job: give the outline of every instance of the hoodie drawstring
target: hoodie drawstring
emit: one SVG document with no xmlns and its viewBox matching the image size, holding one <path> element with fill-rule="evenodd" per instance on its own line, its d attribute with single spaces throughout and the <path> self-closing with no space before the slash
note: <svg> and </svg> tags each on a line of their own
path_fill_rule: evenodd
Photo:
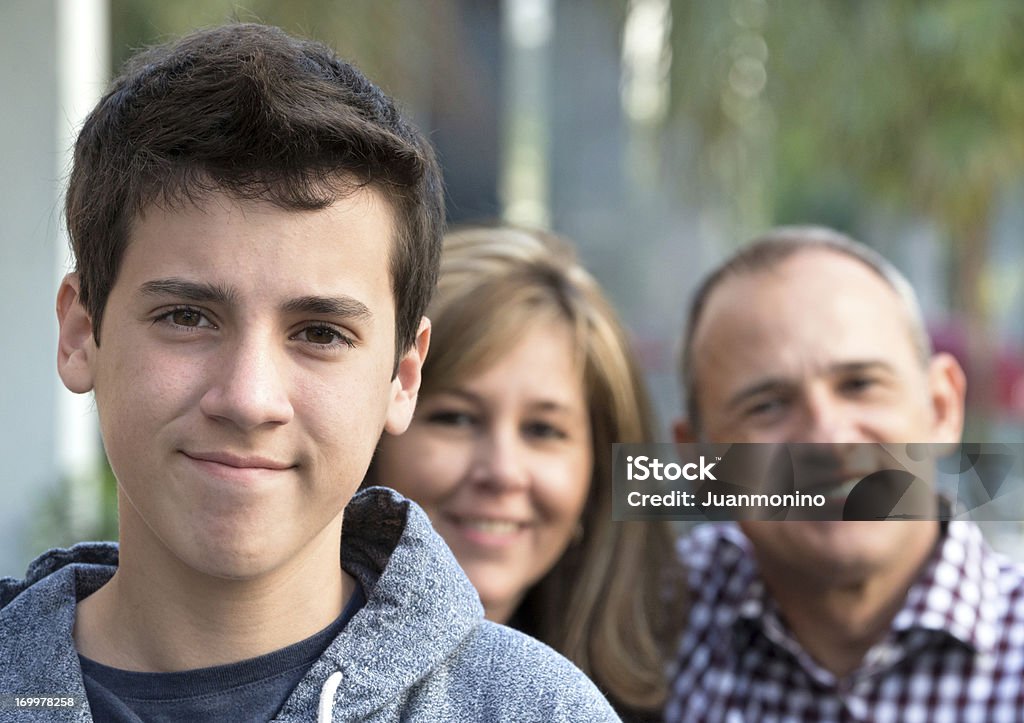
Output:
<svg viewBox="0 0 1024 723">
<path fill-rule="evenodd" d="M 318 712 L 318 723 L 331 723 L 333 718 L 333 706 L 335 694 L 343 679 L 343 675 L 341 671 L 334 671 L 325 681 L 321 689 Z"/>
</svg>

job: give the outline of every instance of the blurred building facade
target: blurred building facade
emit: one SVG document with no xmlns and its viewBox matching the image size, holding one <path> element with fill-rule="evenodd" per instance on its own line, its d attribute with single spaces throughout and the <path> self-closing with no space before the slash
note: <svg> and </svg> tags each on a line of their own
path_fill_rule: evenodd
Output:
<svg viewBox="0 0 1024 723">
<path fill-rule="evenodd" d="M 943 0 L 924 5 L 904 0 L 809 6 L 799 0 L 593 0 L 436 0 L 357 0 L 286 3 L 263 0 L 11 0 L 0 5 L 3 172 L 0 176 L 0 299 L 30 322 L 8 335 L 0 361 L 3 377 L 1 453 L 8 473 L 0 477 L 0 574 L 15 574 L 38 549 L 97 530 L 110 498 L 103 496 L 99 441 L 90 399 L 66 394 L 55 376 L 54 292 L 67 263 L 60 194 L 73 132 L 111 72 L 133 49 L 197 27 L 232 19 L 267 21 L 332 44 L 396 96 L 431 135 L 445 168 L 452 223 L 501 220 L 546 227 L 570 237 L 620 309 L 645 364 L 664 432 L 682 406 L 674 374 L 676 347 L 688 296 L 704 271 L 752 235 L 775 223 L 812 222 L 830 224 L 863 239 L 891 258 L 917 287 L 938 346 L 975 360 L 971 381 L 994 379 L 969 431 L 978 440 L 1024 441 L 1024 133 L 1024 94 L 1024 57 L 1007 28 L 1023 14 L 1012 4 Z M 973 329 L 991 340 L 991 354 L 977 361 Z M 971 274 L 969 304 L 960 298 L 962 274 Z M 921 112 L 930 103 L 948 114 Z"/>
</svg>

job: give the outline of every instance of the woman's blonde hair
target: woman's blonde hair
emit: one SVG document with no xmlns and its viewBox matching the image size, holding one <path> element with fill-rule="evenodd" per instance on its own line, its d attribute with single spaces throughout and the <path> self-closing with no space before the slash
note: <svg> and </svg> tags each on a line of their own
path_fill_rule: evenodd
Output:
<svg viewBox="0 0 1024 723">
<path fill-rule="evenodd" d="M 581 519 L 582 535 L 526 595 L 510 624 L 541 639 L 573 661 L 596 682 L 622 711 L 651 712 L 661 709 L 666 693 L 665 666 L 675 641 L 677 614 L 665 600 L 678 598 L 672 558 L 672 532 L 665 522 L 612 522 L 611 443 L 653 441 L 653 422 L 645 385 L 625 333 L 595 280 L 579 265 L 569 244 L 554 235 L 512 228 L 475 227 L 452 232 L 445 238 L 438 289 L 427 313 L 433 324 L 431 349 L 423 371 L 423 395 L 452 386 L 495 363 L 530 329 L 559 318 L 573 329 L 589 412 L 593 449 L 593 477 Z"/>
</svg>

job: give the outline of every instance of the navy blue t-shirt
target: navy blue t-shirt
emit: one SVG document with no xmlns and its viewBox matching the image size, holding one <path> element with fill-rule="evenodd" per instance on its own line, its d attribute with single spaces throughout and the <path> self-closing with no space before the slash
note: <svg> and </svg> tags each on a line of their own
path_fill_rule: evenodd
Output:
<svg viewBox="0 0 1024 723">
<path fill-rule="evenodd" d="M 325 629 L 304 640 L 282 649 L 252 659 L 230 664 L 181 672 L 155 673 L 126 671 L 109 667 L 79 655 L 88 700 L 94 720 L 121 723 L 161 722 L 266 721 L 272 719 L 313 664 L 365 603 L 364 591 L 357 582 L 355 591 L 340 616 Z"/>
</svg>

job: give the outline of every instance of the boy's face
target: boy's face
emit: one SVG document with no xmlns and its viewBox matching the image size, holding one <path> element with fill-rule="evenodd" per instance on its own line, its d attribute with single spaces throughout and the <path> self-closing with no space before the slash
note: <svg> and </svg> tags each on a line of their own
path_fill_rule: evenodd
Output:
<svg viewBox="0 0 1024 723">
<path fill-rule="evenodd" d="M 100 346 L 92 342 L 90 319 L 78 302 L 76 277 L 66 278 L 57 300 L 61 327 L 59 370 L 66 385 L 77 393 L 94 389 L 106 451 L 119 482 L 122 542 L 127 555 L 148 551 L 217 578 L 255 578 L 299 558 L 317 543 L 337 546 L 342 510 L 362 480 L 382 429 L 399 434 L 410 421 L 430 328 L 424 320 L 415 345 L 404 355 L 393 379 L 395 307 L 387 264 L 394 223 L 388 206 L 374 190 L 365 189 L 320 211 L 290 211 L 263 202 L 237 201 L 218 193 L 198 205 L 168 210 L 151 208 L 137 220 L 105 309 Z"/>
</svg>

